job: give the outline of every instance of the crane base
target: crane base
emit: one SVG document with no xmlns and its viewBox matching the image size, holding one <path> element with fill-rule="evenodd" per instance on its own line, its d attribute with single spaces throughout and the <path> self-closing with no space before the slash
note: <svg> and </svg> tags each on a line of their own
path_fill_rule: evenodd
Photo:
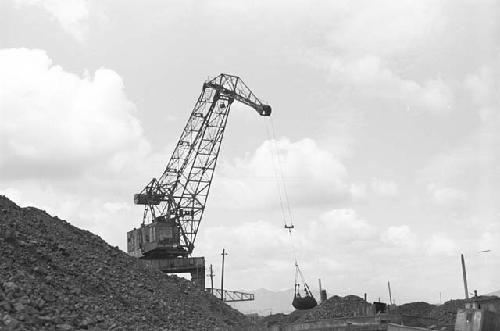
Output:
<svg viewBox="0 0 500 331">
<path fill-rule="evenodd" d="M 149 259 L 145 258 L 141 259 L 149 268 L 158 270 L 162 271 L 166 273 L 190 273 L 192 282 L 205 291 L 205 261 L 204 257 L 190 257 L 184 258 L 178 257 L 176 258 L 161 258 Z"/>
</svg>

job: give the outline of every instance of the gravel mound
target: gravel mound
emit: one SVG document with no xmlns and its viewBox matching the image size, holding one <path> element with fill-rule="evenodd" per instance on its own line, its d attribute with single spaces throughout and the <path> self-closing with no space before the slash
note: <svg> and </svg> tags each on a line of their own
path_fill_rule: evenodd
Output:
<svg viewBox="0 0 500 331">
<path fill-rule="evenodd" d="M 398 306 L 397 307 L 397 313 L 405 315 L 417 316 L 426 317 L 430 317 L 431 310 L 432 311 L 435 307 L 435 306 L 426 302 L 410 302 L 412 303 L 408 303 Z"/>
<path fill-rule="evenodd" d="M 141 261 L 131 257 L 117 248 L 111 247 L 98 236 L 70 225 L 65 221 L 32 207 L 21 208 L 5 197 L 0 195 L 0 330 L 214 330 L 245 329 L 249 322 L 244 315 L 233 309 L 211 295 L 200 290 L 182 278 L 170 277 L 158 271 L 144 269 Z"/>
<path fill-rule="evenodd" d="M 280 325 L 284 324 L 293 323 L 297 321 L 301 317 L 308 312 L 304 310 L 295 310 L 289 314 L 277 313 L 279 314 L 274 314 L 261 318 L 259 325 L 263 326 L 266 328 L 268 328 L 274 325 Z"/>
<path fill-rule="evenodd" d="M 448 301 L 441 305 L 436 306 L 431 312 L 430 316 L 438 321 L 440 325 L 445 325 L 454 324 L 456 318 L 457 310 L 465 308 L 465 304 L 466 300 L 460 299 L 452 300 Z"/>
<path fill-rule="evenodd" d="M 465 300 L 450 300 L 441 305 L 434 305 L 424 302 L 414 302 L 405 304 L 398 306 L 396 312 L 403 315 L 404 324 L 409 326 L 428 327 L 434 325 L 441 327 L 449 327 L 454 325 L 456 316 L 457 310 L 465 307 Z"/>
<path fill-rule="evenodd" d="M 301 322 L 318 320 L 319 319 L 328 319 L 342 317 L 365 316 L 367 311 L 372 309 L 372 305 L 364 300 L 364 299 L 355 295 L 348 295 L 344 297 L 337 296 L 335 295 L 320 305 L 308 311 L 300 317 L 297 321 Z"/>
</svg>

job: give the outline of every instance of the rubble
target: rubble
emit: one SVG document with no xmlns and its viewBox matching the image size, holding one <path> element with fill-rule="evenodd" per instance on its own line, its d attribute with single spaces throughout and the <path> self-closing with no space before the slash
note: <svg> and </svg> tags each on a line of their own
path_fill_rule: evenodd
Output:
<svg viewBox="0 0 500 331">
<path fill-rule="evenodd" d="M 430 313 L 430 317 L 433 318 L 439 322 L 439 324 L 446 325 L 454 324 L 456 318 L 457 310 L 465 308 L 465 304 L 466 300 L 461 299 L 452 300 L 448 301 L 441 305 L 435 306 L 433 310 Z"/>
<path fill-rule="evenodd" d="M 374 312 L 371 303 L 367 302 L 358 296 L 352 295 L 341 297 L 335 295 L 320 305 L 310 310 L 300 311 L 296 310 L 288 315 L 282 314 L 277 314 L 264 317 L 261 321 L 261 325 L 268 327 L 275 325 L 282 325 L 292 323 L 315 321 L 323 319 L 328 319 L 346 317 L 353 317 L 367 315 L 372 315 Z M 390 314 L 401 315 L 403 324 L 407 326 L 418 327 L 437 327 L 452 331 L 458 309 L 465 307 L 465 300 L 451 300 L 441 305 L 435 305 L 424 302 L 412 302 L 390 308 Z"/>
<path fill-rule="evenodd" d="M 344 317 L 363 316 L 367 315 L 367 312 L 372 310 L 371 304 L 367 302 L 362 298 L 355 295 L 349 295 L 342 297 L 335 295 L 318 306 L 304 314 L 297 320 L 301 322 L 310 321 L 321 319 L 328 319 L 340 317 Z"/>
<path fill-rule="evenodd" d="M 435 307 L 435 306 L 426 302 L 410 302 L 412 303 L 407 303 L 397 306 L 396 311 L 394 311 L 398 313 L 404 315 L 416 316 L 429 317 L 431 312 Z"/>
<path fill-rule="evenodd" d="M 65 221 L 32 207 L 21 208 L 5 197 L 0 196 L 0 308 L 0 329 L 5 330 L 214 330 L 244 329 L 249 325 L 246 317 L 209 294 L 200 290 L 188 281 L 174 276 L 170 277 L 158 271 L 146 270 L 140 261 L 127 255 L 116 247 L 111 247 L 98 236 L 87 231 L 76 228 Z"/>
</svg>

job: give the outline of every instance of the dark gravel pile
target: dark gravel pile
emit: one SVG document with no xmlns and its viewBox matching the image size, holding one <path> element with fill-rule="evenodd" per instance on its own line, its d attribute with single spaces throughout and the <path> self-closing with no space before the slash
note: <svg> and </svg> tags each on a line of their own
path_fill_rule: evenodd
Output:
<svg viewBox="0 0 500 331">
<path fill-rule="evenodd" d="M 445 325 L 448 324 L 452 324 L 455 322 L 457 310 L 465 308 L 465 300 L 456 299 L 458 300 L 452 300 L 448 301 L 441 305 L 436 306 L 431 312 L 430 316 L 435 319 L 441 324 Z"/>
<path fill-rule="evenodd" d="M 403 315 L 402 316 L 402 320 L 404 325 L 416 327 L 426 327 L 437 324 L 437 321 L 430 316 L 431 312 L 435 307 L 435 306 L 426 302 L 411 302 L 395 307 L 397 308 L 391 312 Z"/>
<path fill-rule="evenodd" d="M 434 325 L 441 327 L 454 325 L 456 316 L 457 310 L 465 307 L 465 300 L 451 300 L 441 305 L 434 305 L 424 302 L 412 302 L 398 306 L 396 312 L 403 315 L 403 320 L 406 326 L 417 326 L 428 327 Z"/>
<path fill-rule="evenodd" d="M 435 306 L 426 302 L 410 302 L 412 303 L 408 303 L 398 306 L 397 307 L 396 312 L 403 315 L 419 316 L 424 317 L 430 317 L 431 310 L 432 311 L 435 307 Z"/>
<path fill-rule="evenodd" d="M 109 245 L 96 235 L 73 226 L 36 208 L 21 208 L 3 196 L 0 197 L 0 330 L 210 330 L 245 329 L 248 323 L 246 317 L 209 294 L 194 287 L 190 282 L 180 278 L 167 276 L 160 272 L 144 269 L 140 261 Z"/>
<path fill-rule="evenodd" d="M 302 315 L 297 321 L 311 321 L 321 319 L 327 319 L 341 317 L 363 316 L 367 314 L 365 312 L 372 309 L 372 305 L 364 300 L 364 299 L 354 295 L 348 295 L 344 297 L 337 296 L 335 295 L 320 305 Z"/>
<path fill-rule="evenodd" d="M 284 324 L 293 323 L 297 321 L 301 317 L 308 312 L 305 310 L 295 310 L 289 314 L 285 314 L 281 313 L 271 315 L 263 317 L 259 322 L 259 325 L 267 327 L 270 327 L 274 325 L 280 325 Z"/>
</svg>

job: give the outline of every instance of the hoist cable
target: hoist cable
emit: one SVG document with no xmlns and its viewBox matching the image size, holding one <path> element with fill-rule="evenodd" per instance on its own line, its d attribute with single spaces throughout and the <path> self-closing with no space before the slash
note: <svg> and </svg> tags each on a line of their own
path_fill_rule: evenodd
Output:
<svg viewBox="0 0 500 331">
<path fill-rule="evenodd" d="M 279 151 L 274 124 L 271 118 L 269 118 L 269 127 L 266 126 L 267 133 L 271 144 L 271 154 L 273 165 L 273 169 L 277 186 L 283 220 L 285 228 L 288 229 L 291 249 L 295 265 L 295 278 L 294 289 L 295 294 L 296 296 L 300 289 L 299 278 L 304 287 L 307 295 L 308 293 L 308 287 L 303 274 L 298 265 L 296 250 L 292 236 L 293 220 L 286 184 L 284 179 L 282 161 Z M 288 222 L 287 223 L 287 217 L 288 215 Z"/>
<path fill-rule="evenodd" d="M 276 136 L 276 132 L 272 118 L 269 117 L 269 123 L 270 123 L 272 139 L 271 139 L 274 149 L 274 153 L 276 154 L 276 158 L 278 167 L 278 175 L 281 182 L 284 195 L 284 204 L 289 217 L 290 226 L 293 226 L 293 220 L 286 184 L 283 173 L 284 173 L 281 156 L 280 155 Z"/>
<path fill-rule="evenodd" d="M 283 203 L 283 198 L 281 192 L 281 188 L 280 183 L 278 179 L 278 170 L 276 164 L 274 147 L 273 142 L 273 137 L 271 131 L 267 125 L 266 128 L 269 140 L 271 143 L 271 149 L 270 147 L 272 162 L 274 175 L 278 193 L 281 211 L 282 216 L 284 224 L 287 225 L 286 215 L 284 201 Z"/>
</svg>

